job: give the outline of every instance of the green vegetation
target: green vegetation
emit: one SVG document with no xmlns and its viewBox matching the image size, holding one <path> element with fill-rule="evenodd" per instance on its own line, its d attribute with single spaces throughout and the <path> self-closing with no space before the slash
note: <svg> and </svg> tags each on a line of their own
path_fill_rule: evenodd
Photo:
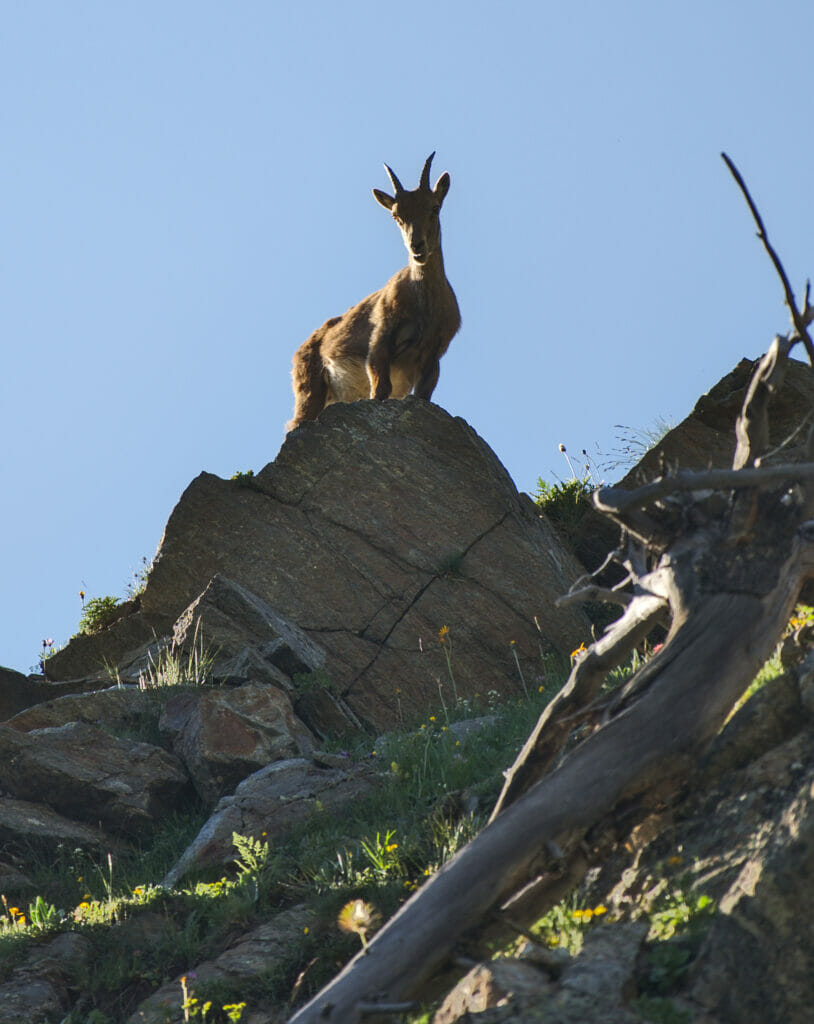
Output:
<svg viewBox="0 0 814 1024">
<path fill-rule="evenodd" d="M 591 496 L 595 487 L 587 478 L 580 480 L 575 478 L 564 482 L 551 484 L 539 478 L 534 500 L 566 543 L 572 547 L 578 526 L 586 513 L 591 510 Z"/>
<path fill-rule="evenodd" d="M 120 602 L 118 598 L 110 596 L 95 598 L 89 598 L 83 605 L 83 612 L 78 627 L 78 633 L 82 635 L 90 635 L 107 627 L 116 620 L 120 613 Z"/>
<path fill-rule="evenodd" d="M 449 700 L 410 727 L 376 740 L 362 736 L 354 743 L 339 739 L 325 745 L 354 764 L 366 763 L 377 768 L 381 785 L 341 816 L 327 815 L 317 800 L 311 818 L 281 841 L 272 842 L 267 835 L 233 835 L 235 854 L 231 869 L 192 876 L 176 889 L 164 889 L 160 882 L 203 825 L 208 813 L 198 804 L 167 820 L 139 849 L 125 853 L 90 853 L 79 848 L 31 849 L 25 864 L 35 897 L 5 899 L 0 914 L 0 983 L 46 937 L 68 929 L 88 936 L 94 951 L 80 980 L 83 1003 L 65 1022 L 107 1024 L 126 1018 L 147 995 L 166 982 L 184 976 L 178 995 L 190 1018 L 221 1024 L 260 1004 L 292 1005 L 318 990 L 426 880 L 478 833 L 500 790 L 504 774 L 543 709 L 565 681 L 568 668 L 551 655 L 543 658 L 538 676 L 526 671 L 525 696 L 505 701 L 492 691 L 469 700 L 458 698 L 451 630 L 444 625 L 437 634 L 447 662 Z M 680 983 L 716 907 L 686 887 L 665 887 L 664 893 L 648 910 L 647 965 L 636 1008 L 644 1020 L 676 1024 L 685 1019 L 668 998 Z M 195 965 L 220 954 L 226 937 L 236 938 L 285 909 L 304 903 L 303 929 L 265 969 L 246 983 L 200 982 L 191 975 Z M 589 929 L 605 926 L 613 914 L 603 906 L 584 906 L 573 893 L 546 914 L 531 930 L 537 941 L 576 953 Z M 151 661 L 144 697 L 159 697 L 165 687 L 200 685 L 212 662 L 196 636 L 193 653 L 161 651 Z M 636 653 L 609 683 L 617 684 L 646 656 Z M 489 713 L 488 728 L 472 720 Z M 394 687 L 393 704 L 400 707 L 400 690 Z"/>
</svg>

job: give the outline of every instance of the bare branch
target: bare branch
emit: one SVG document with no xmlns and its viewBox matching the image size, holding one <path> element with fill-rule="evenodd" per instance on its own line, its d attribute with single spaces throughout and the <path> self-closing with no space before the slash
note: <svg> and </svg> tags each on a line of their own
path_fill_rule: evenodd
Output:
<svg viewBox="0 0 814 1024">
<path fill-rule="evenodd" d="M 632 595 L 626 592 L 602 587 L 596 585 L 592 585 L 575 590 L 571 590 L 568 594 L 556 599 L 555 604 L 558 608 L 593 601 L 599 601 L 616 604 L 627 607 L 633 599 Z"/>
<path fill-rule="evenodd" d="M 631 491 L 617 487 L 597 489 L 593 497 L 594 505 L 598 510 L 614 516 L 627 513 L 628 509 L 642 508 L 668 495 L 676 493 L 720 489 L 741 489 L 751 487 L 765 488 L 776 485 L 814 479 L 814 462 L 792 464 L 780 464 L 769 467 L 735 469 L 717 469 L 702 471 L 680 471 L 672 476 L 660 478 Z"/>
<path fill-rule="evenodd" d="M 806 315 L 808 311 L 809 286 L 807 281 L 806 290 L 806 300 L 803 313 L 798 310 L 792 288 L 781 261 L 770 243 L 761 217 L 745 183 L 739 171 L 726 153 L 721 153 L 722 157 L 736 181 L 748 205 L 758 227 L 758 235 L 771 259 L 780 278 L 783 286 L 786 304 L 789 309 L 796 332 L 806 349 L 810 362 L 814 367 L 814 343 L 808 333 Z"/>
</svg>

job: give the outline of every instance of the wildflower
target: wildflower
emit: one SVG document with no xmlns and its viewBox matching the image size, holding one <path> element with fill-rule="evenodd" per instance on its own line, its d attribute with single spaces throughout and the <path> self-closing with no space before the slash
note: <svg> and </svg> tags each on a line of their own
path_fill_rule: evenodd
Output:
<svg viewBox="0 0 814 1024">
<path fill-rule="evenodd" d="M 392 852 L 398 848 L 398 844 L 396 843 L 391 843 L 385 847 L 386 852 Z"/>
<path fill-rule="evenodd" d="M 303 929 L 303 934 L 305 935 L 309 934 L 309 930 L 310 930 L 308 926 L 305 926 Z"/>
<path fill-rule="evenodd" d="M 141 896 L 144 892 L 144 888 L 141 886 L 137 886 L 133 891 L 133 895 L 137 896 Z"/>
<path fill-rule="evenodd" d="M 683 857 L 679 855 L 674 855 L 668 858 L 668 863 L 672 866 L 678 866 L 683 864 Z"/>
<path fill-rule="evenodd" d="M 516 645 L 516 640 L 511 640 L 509 643 L 511 647 L 517 646 Z"/>
<path fill-rule="evenodd" d="M 446 642 L 447 637 L 450 631 L 450 627 L 448 625 L 444 625 L 439 629 L 438 636 L 439 640 L 442 644 Z"/>
<path fill-rule="evenodd" d="M 570 656 L 572 659 L 577 658 L 581 655 L 586 652 L 586 646 L 584 640 L 577 649 L 571 652 Z"/>
<path fill-rule="evenodd" d="M 436 716 L 430 716 L 429 719 L 429 721 L 434 723 L 436 720 Z"/>
<path fill-rule="evenodd" d="M 593 912 L 594 916 L 600 916 L 607 913 L 607 906 L 601 904 L 594 908 L 593 907 Z"/>
<path fill-rule="evenodd" d="M 342 930 L 358 934 L 362 942 L 363 947 L 367 946 L 366 932 L 378 924 L 380 916 L 371 905 L 360 899 L 355 899 L 345 905 L 339 915 L 337 923 Z"/>
<path fill-rule="evenodd" d="M 538 688 L 538 692 L 541 693 L 544 691 L 544 685 L 540 685 Z"/>
<path fill-rule="evenodd" d="M 426 728 L 426 726 L 423 722 L 420 726 L 420 730 L 425 730 Z"/>
</svg>

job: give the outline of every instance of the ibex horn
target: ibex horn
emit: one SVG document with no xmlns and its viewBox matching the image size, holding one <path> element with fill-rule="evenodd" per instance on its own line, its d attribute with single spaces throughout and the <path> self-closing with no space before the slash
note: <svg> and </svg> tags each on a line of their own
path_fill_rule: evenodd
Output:
<svg viewBox="0 0 814 1024">
<path fill-rule="evenodd" d="M 396 193 L 404 191 L 403 187 L 396 175 L 386 163 L 384 166 Z"/>
<path fill-rule="evenodd" d="M 419 188 L 425 190 L 430 190 L 430 183 L 429 178 L 430 170 L 430 166 L 435 155 L 435 151 L 427 158 L 422 172 L 420 181 Z"/>
</svg>

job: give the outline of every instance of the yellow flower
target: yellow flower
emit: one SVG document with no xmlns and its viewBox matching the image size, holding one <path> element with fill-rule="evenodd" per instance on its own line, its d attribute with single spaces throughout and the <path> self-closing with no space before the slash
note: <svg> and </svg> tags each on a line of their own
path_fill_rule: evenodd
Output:
<svg viewBox="0 0 814 1024">
<path fill-rule="evenodd" d="M 13 915 L 16 915 L 20 913 L 19 907 L 13 906 L 12 907 L 8 908 L 8 912 Z"/>
<path fill-rule="evenodd" d="M 436 716 L 430 716 L 429 719 L 430 722 L 435 722 L 436 720 Z"/>
<path fill-rule="evenodd" d="M 144 888 L 140 886 L 137 886 L 133 891 L 133 895 L 139 896 L 143 894 L 144 892 Z"/>
<path fill-rule="evenodd" d="M 586 646 L 584 640 L 577 649 L 571 652 L 570 656 L 572 659 L 577 657 L 586 651 Z"/>
<path fill-rule="evenodd" d="M 607 907 L 601 904 L 594 908 L 593 909 L 593 913 L 595 916 L 599 916 L 603 914 L 607 913 Z"/>
<path fill-rule="evenodd" d="M 450 627 L 447 625 L 443 625 L 440 629 L 438 633 L 439 642 L 444 643 L 450 631 Z"/>
<path fill-rule="evenodd" d="M 396 843 L 392 843 L 385 847 L 386 852 L 392 852 L 398 848 L 398 844 Z"/>
<path fill-rule="evenodd" d="M 309 934 L 309 927 L 307 926 L 306 925 L 303 929 L 303 934 L 305 935 Z"/>
<path fill-rule="evenodd" d="M 683 857 L 679 855 L 674 855 L 668 858 L 668 863 L 672 866 L 680 866 L 683 862 Z"/>
</svg>

